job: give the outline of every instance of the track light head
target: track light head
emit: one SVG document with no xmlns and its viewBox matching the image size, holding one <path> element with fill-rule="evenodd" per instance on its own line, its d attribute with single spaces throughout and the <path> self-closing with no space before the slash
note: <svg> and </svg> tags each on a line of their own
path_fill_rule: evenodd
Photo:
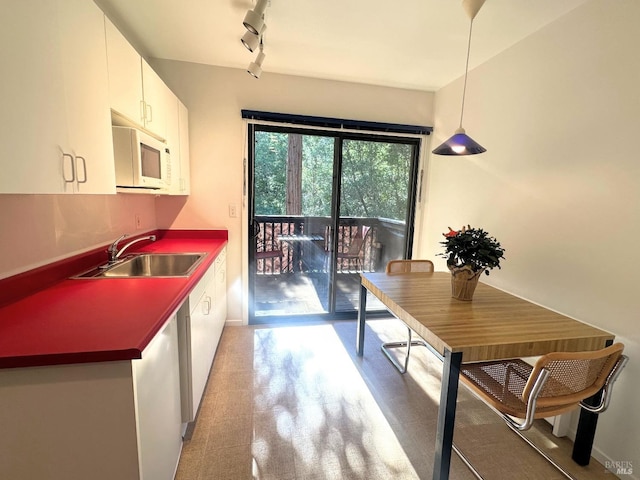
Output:
<svg viewBox="0 0 640 480">
<path fill-rule="evenodd" d="M 268 25 L 264 24 L 260 32 L 260 35 L 256 35 L 250 31 L 245 32 L 241 39 L 241 43 L 251 52 L 253 52 L 258 48 L 261 38 L 265 31 Z"/>
<path fill-rule="evenodd" d="M 265 55 L 262 49 L 262 44 L 260 50 L 257 56 L 255 61 L 250 63 L 247 69 L 248 73 L 257 79 L 259 79 L 262 72 L 262 64 L 265 58 Z"/>
<path fill-rule="evenodd" d="M 264 12 L 266 8 L 267 4 L 269 0 L 258 0 L 256 5 L 254 9 L 247 12 L 244 18 L 243 23 L 246 29 L 255 35 L 260 35 L 260 32 L 263 27 L 264 23 Z"/>
<path fill-rule="evenodd" d="M 248 30 L 241 38 L 241 42 L 251 53 L 255 50 L 259 44 L 259 36 L 254 34 Z"/>
</svg>

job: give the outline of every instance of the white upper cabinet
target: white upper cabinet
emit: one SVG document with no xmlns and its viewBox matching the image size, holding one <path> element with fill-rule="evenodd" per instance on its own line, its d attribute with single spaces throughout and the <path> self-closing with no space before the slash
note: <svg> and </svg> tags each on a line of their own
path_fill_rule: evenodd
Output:
<svg viewBox="0 0 640 480">
<path fill-rule="evenodd" d="M 69 150 L 76 159 L 76 191 L 80 193 L 115 193 L 115 169 L 113 159 L 113 147 L 111 131 L 111 118 L 109 109 L 104 16 L 94 3 L 83 0 L 59 0 L 62 53 L 62 61 L 67 108 L 66 115 L 69 134 Z"/>
<path fill-rule="evenodd" d="M 107 66 L 105 53 L 104 16 L 94 3 L 83 0 L 33 0 L 26 2 L 19 0 L 9 0 L 0 17 L 0 62 L 3 66 L 1 98 L 3 107 L 0 116 L 3 129 L 3 139 L 0 143 L 0 193 L 115 193 L 115 172 L 113 162 L 107 82 Z"/>
<path fill-rule="evenodd" d="M 169 184 L 167 193 L 171 195 L 188 195 L 190 192 L 190 180 L 188 122 L 188 110 L 180 100 L 176 99 L 174 104 L 173 115 L 169 115 L 168 129 L 167 134 L 167 143 L 170 149 L 171 171 Z"/>
<path fill-rule="evenodd" d="M 163 81 L 144 59 L 142 60 L 143 95 L 145 114 L 145 127 L 149 130 L 162 138 L 166 139 L 170 116 L 177 115 L 175 111 L 176 107 L 177 98 L 166 85 Z"/>
<path fill-rule="evenodd" d="M 109 96 L 110 108 L 125 120 L 145 129 L 161 139 L 167 139 L 168 131 L 169 116 L 177 98 L 157 74 L 129 43 L 126 39 L 110 20 L 106 19 L 107 58 L 108 62 Z"/>
<path fill-rule="evenodd" d="M 179 145 L 180 158 L 179 162 L 180 168 L 180 176 L 178 184 L 178 191 L 174 193 L 181 195 L 190 195 L 190 164 L 189 139 L 188 108 L 178 100 L 179 126 L 179 134 L 180 138 Z"/>
<path fill-rule="evenodd" d="M 114 124 L 138 127 L 165 141 L 170 152 L 169 176 L 166 188 L 152 194 L 188 195 L 190 191 L 189 172 L 188 113 L 186 108 L 145 60 L 138 53 L 117 28 L 109 19 L 105 19 L 106 25 L 106 35 L 110 108 L 115 113 Z"/>
<path fill-rule="evenodd" d="M 142 70 L 141 57 L 109 19 L 105 17 L 108 67 L 109 99 L 111 109 L 139 125 L 144 126 L 144 118 L 145 112 L 142 87 Z"/>
</svg>

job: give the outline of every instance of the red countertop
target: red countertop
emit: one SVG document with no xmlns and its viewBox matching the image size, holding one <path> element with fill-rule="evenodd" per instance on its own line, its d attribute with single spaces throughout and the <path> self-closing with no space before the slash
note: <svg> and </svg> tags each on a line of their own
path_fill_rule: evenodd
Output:
<svg viewBox="0 0 640 480">
<path fill-rule="evenodd" d="M 130 251 L 164 253 L 187 252 L 206 252 L 207 256 L 190 277 L 158 278 L 116 278 L 62 279 L 52 283 L 50 270 L 43 269 L 42 278 L 46 278 L 45 286 L 0 307 L 0 368 L 7 368 L 136 359 L 141 358 L 143 350 L 182 303 L 227 243 L 227 231 L 160 231 L 155 233 L 159 239 L 152 243 L 140 242 Z M 56 264 L 56 270 L 67 274 L 72 265 L 78 265 L 77 259 Z M 3 280 L 3 287 L 11 286 L 12 278 Z M 30 282 L 37 282 L 37 276 L 29 274 Z M 88 268 L 73 272 L 77 275 Z M 20 285 L 20 278 L 16 278 L 15 283 Z"/>
</svg>

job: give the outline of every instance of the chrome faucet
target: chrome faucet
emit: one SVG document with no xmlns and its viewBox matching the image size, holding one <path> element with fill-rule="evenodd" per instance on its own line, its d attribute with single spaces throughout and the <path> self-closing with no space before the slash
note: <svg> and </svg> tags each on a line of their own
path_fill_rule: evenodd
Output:
<svg viewBox="0 0 640 480">
<path fill-rule="evenodd" d="M 120 241 L 128 236 L 124 234 L 112 243 L 108 249 L 109 260 L 109 264 L 115 263 L 125 251 L 128 248 L 132 245 L 141 241 L 147 240 L 152 242 L 156 240 L 156 236 L 152 235 L 135 239 L 129 242 L 118 250 L 118 245 Z"/>
</svg>

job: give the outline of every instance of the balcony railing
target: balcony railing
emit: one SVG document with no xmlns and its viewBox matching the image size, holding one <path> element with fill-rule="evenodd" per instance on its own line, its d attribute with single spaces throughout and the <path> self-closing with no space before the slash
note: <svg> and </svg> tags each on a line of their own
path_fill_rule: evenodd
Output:
<svg viewBox="0 0 640 480">
<path fill-rule="evenodd" d="M 256 241 L 256 274 L 261 275 L 268 275 L 299 272 L 328 271 L 331 249 L 333 240 L 331 236 L 331 219 L 327 217 L 283 216 L 255 216 L 260 228 Z M 379 218 L 341 217 L 337 233 L 337 273 L 385 270 L 386 260 L 393 258 L 401 258 L 404 248 L 405 223 L 397 221 Z"/>
</svg>

